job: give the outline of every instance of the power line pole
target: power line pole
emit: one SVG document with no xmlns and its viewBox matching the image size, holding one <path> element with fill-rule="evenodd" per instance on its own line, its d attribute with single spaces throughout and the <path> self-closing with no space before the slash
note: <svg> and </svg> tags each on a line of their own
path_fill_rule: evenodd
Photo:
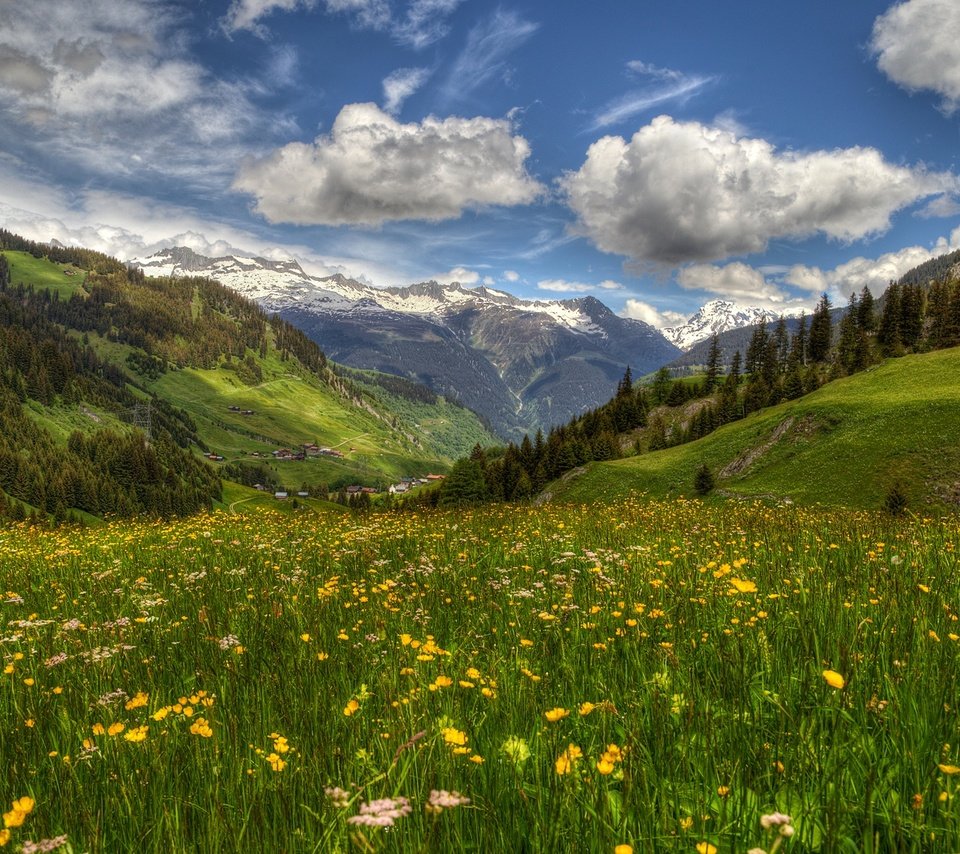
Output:
<svg viewBox="0 0 960 854">
<path fill-rule="evenodd" d="M 152 440 L 152 422 L 151 401 L 144 404 L 138 403 L 130 410 L 132 424 L 137 429 L 141 430 L 144 434 L 148 445 Z"/>
</svg>

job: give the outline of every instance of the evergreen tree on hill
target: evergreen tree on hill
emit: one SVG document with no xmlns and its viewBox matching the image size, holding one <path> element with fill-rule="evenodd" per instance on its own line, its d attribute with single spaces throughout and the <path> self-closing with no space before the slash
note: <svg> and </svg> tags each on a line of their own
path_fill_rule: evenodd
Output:
<svg viewBox="0 0 960 854">
<path fill-rule="evenodd" d="M 830 352 L 832 333 L 830 313 L 831 307 L 830 300 L 825 292 L 814 311 L 811 322 L 807 349 L 810 361 L 816 363 L 822 363 L 828 360 Z"/>
</svg>

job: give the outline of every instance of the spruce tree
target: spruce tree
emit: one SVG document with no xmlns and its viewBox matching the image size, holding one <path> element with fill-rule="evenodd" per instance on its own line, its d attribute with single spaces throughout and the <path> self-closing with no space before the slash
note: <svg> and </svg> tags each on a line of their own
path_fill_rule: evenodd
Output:
<svg viewBox="0 0 960 854">
<path fill-rule="evenodd" d="M 711 343 L 706 367 L 705 388 L 705 393 L 710 394 L 718 384 L 721 367 L 721 353 L 718 340 L 718 336 L 715 332 L 711 339 Z"/>
<path fill-rule="evenodd" d="M 828 297 L 825 292 L 818 303 L 811 320 L 808 347 L 808 355 L 811 362 L 818 363 L 825 362 L 829 356 L 832 338 L 831 320 L 830 313 L 831 305 Z"/>
</svg>

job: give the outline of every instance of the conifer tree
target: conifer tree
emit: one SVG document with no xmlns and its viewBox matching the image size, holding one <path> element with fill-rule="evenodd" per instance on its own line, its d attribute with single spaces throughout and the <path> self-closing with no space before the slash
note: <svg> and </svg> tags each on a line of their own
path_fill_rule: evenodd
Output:
<svg viewBox="0 0 960 854">
<path fill-rule="evenodd" d="M 807 350 L 810 361 L 816 363 L 825 362 L 829 356 L 832 338 L 831 319 L 830 315 L 831 305 L 828 297 L 825 292 L 821 297 L 813 314 L 811 322 Z"/>
<path fill-rule="evenodd" d="M 721 353 L 718 340 L 718 336 L 715 332 L 712 337 L 706 366 L 705 387 L 705 393 L 710 394 L 718 384 L 721 367 Z"/>
<path fill-rule="evenodd" d="M 902 354 L 902 343 L 900 335 L 900 320 L 901 316 L 900 295 L 900 287 L 892 282 L 886 292 L 884 305 L 877 333 L 877 341 L 884 356 L 893 356 Z"/>
</svg>

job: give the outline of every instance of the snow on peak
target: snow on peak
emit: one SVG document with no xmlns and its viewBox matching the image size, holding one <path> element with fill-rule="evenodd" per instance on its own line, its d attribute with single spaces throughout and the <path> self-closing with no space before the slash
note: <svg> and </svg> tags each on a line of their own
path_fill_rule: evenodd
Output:
<svg viewBox="0 0 960 854">
<path fill-rule="evenodd" d="M 742 307 L 728 300 L 716 299 L 705 304 L 682 325 L 660 329 L 661 333 L 672 343 L 683 351 L 688 351 L 696 344 L 712 336 L 729 330 L 751 326 L 764 322 L 776 321 L 780 315 L 772 311 L 754 306 Z"/>
</svg>

